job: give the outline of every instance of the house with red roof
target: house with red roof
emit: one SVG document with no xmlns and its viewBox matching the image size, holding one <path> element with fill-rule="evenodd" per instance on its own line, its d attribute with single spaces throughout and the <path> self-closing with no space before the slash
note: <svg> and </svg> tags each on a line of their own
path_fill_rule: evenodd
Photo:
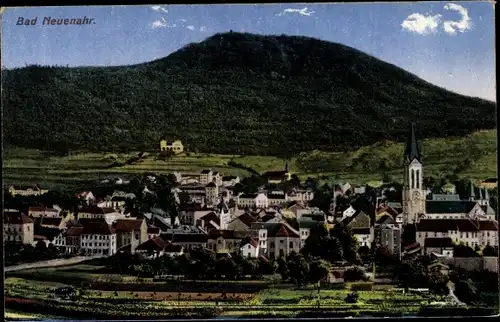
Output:
<svg viewBox="0 0 500 322">
<path fill-rule="evenodd" d="M 252 237 L 247 237 L 240 242 L 240 250 L 239 248 L 240 253 L 243 257 L 254 258 L 258 258 L 260 253 L 259 250 L 259 242 L 258 238 Z"/>
<path fill-rule="evenodd" d="M 110 225 L 115 221 L 119 219 L 125 219 L 126 217 L 125 215 L 118 213 L 115 209 L 111 208 L 103 208 L 95 206 L 91 206 L 87 207 L 83 207 L 78 210 L 78 219 L 86 218 L 89 219 L 103 219 Z"/>
<path fill-rule="evenodd" d="M 86 255 L 114 255 L 117 250 L 117 237 L 115 229 L 104 221 L 88 221 L 83 223 L 83 228 L 80 235 L 80 252 Z"/>
<path fill-rule="evenodd" d="M 9 211 L 4 211 L 3 218 L 4 242 L 10 242 L 26 244 L 33 244 L 34 238 L 34 221 L 29 217 L 23 213 L 19 211 L 7 210 Z"/>
<path fill-rule="evenodd" d="M 153 226 L 148 226 L 147 231 L 148 239 L 152 239 L 159 236 L 161 233 L 161 229 L 159 227 Z"/>
<path fill-rule="evenodd" d="M 301 241 L 300 236 L 298 231 L 285 222 L 277 223 L 266 223 L 256 222 L 252 224 L 252 229 L 257 230 L 258 232 L 259 250 L 260 254 L 265 254 L 267 258 L 278 259 L 276 258 L 287 256 L 294 251 L 298 253 L 300 251 Z"/>
<path fill-rule="evenodd" d="M 145 219 L 119 219 L 113 223 L 113 227 L 116 233 L 117 241 L 117 249 L 120 249 L 124 247 L 129 248 L 130 253 L 133 254 L 138 245 L 148 240 L 148 234 L 147 232 L 148 228 Z"/>
</svg>

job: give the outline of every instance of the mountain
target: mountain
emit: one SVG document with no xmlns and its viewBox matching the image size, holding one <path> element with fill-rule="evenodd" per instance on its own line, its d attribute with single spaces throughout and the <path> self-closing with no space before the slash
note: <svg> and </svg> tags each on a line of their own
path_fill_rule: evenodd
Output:
<svg viewBox="0 0 500 322">
<path fill-rule="evenodd" d="M 2 71 L 4 143 L 15 146 L 61 150 L 74 149 L 96 151 L 156 149 L 161 138 L 182 140 L 191 151 L 240 154 L 290 155 L 314 149 L 336 151 L 351 149 L 383 140 L 404 140 L 410 122 L 416 122 L 420 137 L 462 136 L 479 129 L 496 128 L 495 103 L 457 94 L 431 84 L 400 68 L 345 45 L 299 36 L 268 36 L 231 32 L 214 35 L 199 43 L 190 44 L 162 59 L 131 66 L 109 67 L 64 67 L 32 66 Z"/>
</svg>

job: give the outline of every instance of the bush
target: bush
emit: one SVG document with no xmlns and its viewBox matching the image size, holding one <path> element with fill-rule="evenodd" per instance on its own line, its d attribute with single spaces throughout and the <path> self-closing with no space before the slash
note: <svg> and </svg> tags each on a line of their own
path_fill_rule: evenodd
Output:
<svg viewBox="0 0 500 322">
<path fill-rule="evenodd" d="M 372 291 L 373 289 L 373 283 L 352 283 L 350 287 L 351 290 L 354 291 Z"/>
<path fill-rule="evenodd" d="M 348 303 L 357 303 L 357 302 L 359 295 L 355 292 L 351 292 L 353 293 L 348 294 L 346 298 L 345 297 L 345 302 Z"/>
<path fill-rule="evenodd" d="M 367 278 L 366 274 L 364 270 L 358 266 L 355 267 L 347 270 L 346 270 L 344 274 L 344 279 L 346 282 L 359 281 L 361 280 L 366 282 Z"/>
</svg>

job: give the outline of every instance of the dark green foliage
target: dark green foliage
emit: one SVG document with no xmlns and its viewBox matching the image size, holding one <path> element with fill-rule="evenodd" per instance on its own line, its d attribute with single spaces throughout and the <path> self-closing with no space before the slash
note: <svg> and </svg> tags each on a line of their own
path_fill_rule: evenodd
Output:
<svg viewBox="0 0 500 322">
<path fill-rule="evenodd" d="M 462 96 L 435 86 L 397 67 L 347 46 L 299 36 L 264 36 L 234 32 L 215 35 L 200 43 L 190 44 L 165 58 L 135 66 L 66 68 L 62 67 L 33 66 L 2 71 L 2 94 L 4 142 L 10 145 L 55 150 L 65 155 L 76 149 L 125 152 L 135 150 L 147 151 L 158 149 L 159 139 L 181 139 L 189 151 L 247 154 L 271 154 L 286 157 L 300 151 L 319 150 L 346 150 L 388 139 L 401 141 L 406 137 L 409 121 L 417 121 L 420 137 L 460 136 L 478 129 L 490 129 L 496 127 L 495 104 L 481 99 Z"/>
<path fill-rule="evenodd" d="M 346 270 L 344 274 L 344 280 L 347 282 L 351 282 L 368 280 L 365 272 L 361 267 L 357 266 L 354 267 L 354 268 Z"/>
<path fill-rule="evenodd" d="M 355 292 L 351 292 L 353 293 L 348 294 L 346 298 L 345 297 L 345 302 L 348 303 L 357 303 L 357 302 L 359 295 Z"/>
<path fill-rule="evenodd" d="M 477 301 L 477 295 L 478 291 L 474 283 L 471 279 L 466 279 L 458 281 L 455 285 L 455 294 L 459 300 L 465 303 L 470 304 L 476 301 Z"/>
</svg>

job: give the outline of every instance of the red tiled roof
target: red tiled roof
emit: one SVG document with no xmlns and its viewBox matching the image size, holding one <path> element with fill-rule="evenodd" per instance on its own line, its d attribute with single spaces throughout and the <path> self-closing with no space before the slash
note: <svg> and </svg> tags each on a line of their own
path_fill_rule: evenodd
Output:
<svg viewBox="0 0 500 322">
<path fill-rule="evenodd" d="M 134 219 L 118 219 L 113 225 L 114 229 L 118 232 L 131 232 L 136 230 L 140 230 L 144 220 Z"/>
<path fill-rule="evenodd" d="M 468 219 L 422 219 L 417 225 L 417 231 L 443 232 L 452 231 L 458 231 L 471 232 L 483 230 L 498 230 L 498 223 L 495 221 L 475 221 Z"/>
<path fill-rule="evenodd" d="M 299 236 L 297 233 L 292 230 L 290 226 L 284 223 L 282 223 L 275 225 L 277 226 L 270 230 L 268 236 L 271 237 L 293 237 L 298 238 Z"/>
<path fill-rule="evenodd" d="M 451 238 L 447 237 L 443 238 L 425 238 L 424 245 L 424 247 L 454 247 L 454 245 Z"/>
<path fill-rule="evenodd" d="M 35 235 L 33 236 L 34 240 L 48 240 L 48 238 L 44 236 L 40 235 Z"/>
<path fill-rule="evenodd" d="M 6 211 L 8 212 L 4 212 L 4 224 L 21 225 L 33 223 L 34 223 L 32 219 L 27 216 L 23 213 L 18 211 L 15 212 L 11 211 Z"/>
<path fill-rule="evenodd" d="M 245 212 L 241 215 L 237 217 L 242 223 L 249 227 L 251 227 L 251 224 L 257 221 L 254 217 L 249 214 Z"/>
<path fill-rule="evenodd" d="M 86 222 L 83 227 L 83 229 L 82 234 L 99 235 L 108 235 L 115 234 L 116 232 L 114 228 L 110 226 L 105 222 Z"/>
<path fill-rule="evenodd" d="M 411 250 L 416 249 L 420 247 L 420 244 L 417 242 L 411 244 L 410 245 L 404 246 L 404 250 L 408 251 Z"/>
<path fill-rule="evenodd" d="M 211 212 L 201 217 L 200 220 L 202 220 L 208 223 L 211 221 L 213 221 L 215 224 L 220 225 L 220 218 L 213 212 Z"/>
<path fill-rule="evenodd" d="M 165 250 L 170 243 L 164 240 L 164 239 L 160 237 L 156 237 L 152 239 L 150 239 L 137 246 L 136 250 L 154 250 L 158 251 Z"/>
<path fill-rule="evenodd" d="M 65 233 L 66 236 L 80 236 L 83 232 L 84 228 L 80 226 L 72 226 L 74 227 L 70 227 Z"/>
</svg>

